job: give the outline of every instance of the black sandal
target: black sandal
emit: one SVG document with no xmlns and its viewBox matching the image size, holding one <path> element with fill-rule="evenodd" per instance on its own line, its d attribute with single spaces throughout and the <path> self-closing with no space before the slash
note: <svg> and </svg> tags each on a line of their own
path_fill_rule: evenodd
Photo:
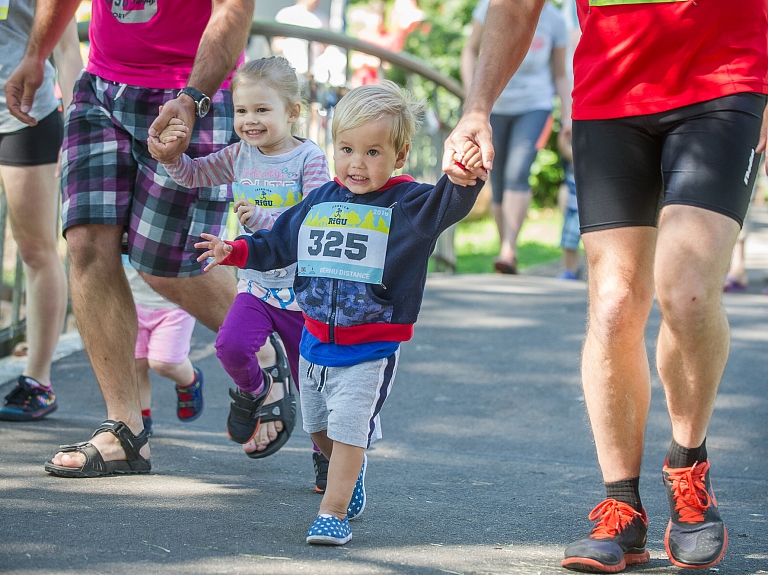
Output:
<svg viewBox="0 0 768 575">
<path fill-rule="evenodd" d="M 59 452 L 75 452 L 84 453 L 86 460 L 81 468 L 67 467 L 53 464 L 50 460 L 45 464 L 45 470 L 54 475 L 72 478 L 84 478 L 99 477 L 114 474 L 138 474 L 149 473 L 151 469 L 150 459 L 146 459 L 140 455 L 140 449 L 149 442 L 146 430 L 135 436 L 124 423 L 110 420 L 106 420 L 95 430 L 92 437 L 105 432 L 111 433 L 116 437 L 125 453 L 127 460 L 111 461 L 104 461 L 101 454 L 91 442 L 84 442 L 60 446 Z"/>
<path fill-rule="evenodd" d="M 282 448 L 290 437 L 296 422 L 296 400 L 293 391 L 293 380 L 287 358 L 281 343 L 273 333 L 270 340 L 277 354 L 277 364 L 265 370 L 272 376 L 274 382 L 282 383 L 285 397 L 275 402 L 263 405 L 259 412 L 260 423 L 279 421 L 283 423 L 283 428 L 265 450 L 246 453 L 247 456 L 253 459 L 258 459 L 270 456 Z"/>
<path fill-rule="evenodd" d="M 256 434 L 260 425 L 260 410 L 271 389 L 273 382 L 272 376 L 268 371 L 262 370 L 264 377 L 264 387 L 262 393 L 257 396 L 250 394 L 246 395 L 239 389 L 229 389 L 229 394 L 233 401 L 230 405 L 230 410 L 226 424 L 227 434 L 230 439 L 236 443 L 241 444 L 248 443 Z"/>
</svg>

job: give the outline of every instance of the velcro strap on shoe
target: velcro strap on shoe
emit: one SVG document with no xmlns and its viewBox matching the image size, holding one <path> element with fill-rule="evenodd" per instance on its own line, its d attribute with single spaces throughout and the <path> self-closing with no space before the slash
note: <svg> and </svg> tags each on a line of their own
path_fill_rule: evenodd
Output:
<svg viewBox="0 0 768 575">
<path fill-rule="evenodd" d="M 126 456 L 126 461 L 131 462 L 136 461 L 140 459 L 139 451 L 149 440 L 145 429 L 140 434 L 134 435 L 128 427 L 124 423 L 111 420 L 106 420 L 93 432 L 93 437 L 101 433 L 108 432 L 112 433 L 118 440 Z"/>
</svg>

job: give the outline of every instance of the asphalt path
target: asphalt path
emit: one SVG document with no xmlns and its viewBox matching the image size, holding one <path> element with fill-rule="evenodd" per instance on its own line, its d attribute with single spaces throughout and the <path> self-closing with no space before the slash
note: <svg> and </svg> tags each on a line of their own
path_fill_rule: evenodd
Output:
<svg viewBox="0 0 768 575">
<path fill-rule="evenodd" d="M 225 436 L 229 381 L 215 357 L 212 332 L 198 326 L 193 339 L 192 359 L 205 373 L 205 413 L 189 425 L 176 420 L 173 384 L 155 377 L 151 475 L 75 480 L 49 476 L 42 467 L 57 445 L 85 440 L 105 417 L 105 407 L 85 352 L 79 350 L 56 361 L 52 374 L 61 407 L 50 418 L 34 423 L 0 422 L 0 572 L 24 574 L 284 574 L 353 575 L 527 574 L 568 572 L 559 566 L 565 544 L 589 531 L 588 512 L 605 496 L 580 388 L 579 357 L 585 326 L 586 301 L 585 284 L 535 276 L 431 276 L 414 339 L 404 344 L 394 389 L 382 413 L 384 438 L 369 450 L 366 510 L 353 526 L 353 540 L 341 548 L 311 547 L 303 541 L 322 497 L 314 493 L 310 441 L 299 425 L 282 451 L 261 461 L 250 460 Z M 755 292 L 723 296 L 732 328 L 731 353 L 707 439 L 714 489 L 731 537 L 724 562 L 706 572 L 732 574 L 768 573 L 768 396 L 766 370 L 768 351 L 768 297 Z M 660 474 L 671 434 L 660 383 L 654 374 L 640 491 L 650 519 L 648 542 L 652 561 L 626 571 L 659 574 L 682 573 L 667 560 L 662 539 L 669 514 Z M 652 365 L 659 317 L 655 308 L 648 325 L 647 339 Z"/>
</svg>

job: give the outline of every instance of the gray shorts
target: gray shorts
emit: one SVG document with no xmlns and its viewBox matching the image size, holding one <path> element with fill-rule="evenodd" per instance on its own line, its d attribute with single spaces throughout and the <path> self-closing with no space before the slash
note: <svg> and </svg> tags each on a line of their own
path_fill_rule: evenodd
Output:
<svg viewBox="0 0 768 575">
<path fill-rule="evenodd" d="M 300 357 L 299 368 L 300 378 L 300 394 L 303 424 L 303 429 L 310 434 L 326 430 L 331 440 L 350 445 L 366 448 L 382 437 L 379 414 L 393 384 L 399 359 L 399 350 L 386 358 L 364 362 L 353 366 L 337 367 L 325 367 L 308 362 L 304 357 Z"/>
</svg>

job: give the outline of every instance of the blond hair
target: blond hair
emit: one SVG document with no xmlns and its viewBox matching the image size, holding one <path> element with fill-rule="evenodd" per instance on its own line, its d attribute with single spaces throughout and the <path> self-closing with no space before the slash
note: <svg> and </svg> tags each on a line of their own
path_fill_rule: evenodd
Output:
<svg viewBox="0 0 768 575">
<path fill-rule="evenodd" d="M 284 57 L 278 55 L 249 61 L 237 68 L 231 82 L 232 93 L 244 84 L 255 84 L 266 85 L 274 90 L 283 102 L 287 110 L 298 104 L 300 107 L 303 102 L 300 83 L 294 69 Z M 296 121 L 291 128 L 291 133 L 295 135 L 301 129 Z"/>
<path fill-rule="evenodd" d="M 397 154 L 405 149 L 420 126 L 420 120 L 426 108 L 426 101 L 416 100 L 410 92 L 393 82 L 385 80 L 381 84 L 361 86 L 352 90 L 341 99 L 335 108 L 332 126 L 332 136 L 334 141 L 340 132 L 357 127 L 386 118 L 392 121 L 391 142 Z"/>
</svg>

